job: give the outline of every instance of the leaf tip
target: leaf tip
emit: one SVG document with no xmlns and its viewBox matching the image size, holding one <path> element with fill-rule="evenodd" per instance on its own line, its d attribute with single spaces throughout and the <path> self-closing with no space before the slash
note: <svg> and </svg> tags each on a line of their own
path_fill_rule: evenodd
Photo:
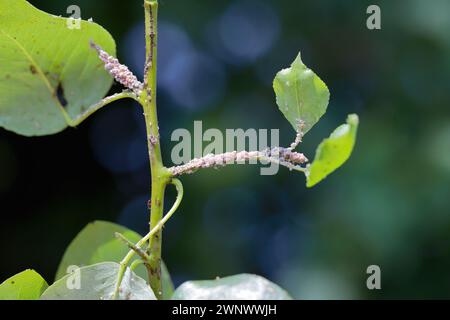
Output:
<svg viewBox="0 0 450 320">
<path fill-rule="evenodd" d="M 349 114 L 347 117 L 347 123 L 354 126 L 358 126 L 359 124 L 359 118 L 357 114 Z"/>
<path fill-rule="evenodd" d="M 304 64 L 301 57 L 301 52 L 299 51 L 296 57 L 292 63 L 291 66 L 304 66 Z"/>
</svg>

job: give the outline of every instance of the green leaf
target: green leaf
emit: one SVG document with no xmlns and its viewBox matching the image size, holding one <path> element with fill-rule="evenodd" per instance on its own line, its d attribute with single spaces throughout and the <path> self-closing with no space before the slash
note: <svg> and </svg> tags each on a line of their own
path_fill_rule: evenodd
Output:
<svg viewBox="0 0 450 320">
<path fill-rule="evenodd" d="M 33 270 L 29 269 L 17 274 L 3 282 L 0 286 L 0 300 L 38 300 L 42 293 L 48 286 L 46 282 L 38 273 Z"/>
<path fill-rule="evenodd" d="M 307 169 L 306 173 L 307 181 L 307 187 L 312 187 L 323 179 L 332 172 L 338 168 L 350 157 L 356 140 L 357 131 L 359 120 L 357 114 L 352 114 L 347 117 L 347 123 L 340 126 L 334 130 L 330 137 L 323 140 L 317 148 L 315 158 L 311 165 Z"/>
<path fill-rule="evenodd" d="M 41 296 L 41 300 L 107 300 L 111 299 L 115 290 L 117 283 L 120 264 L 113 262 L 104 262 L 80 268 L 67 275 L 50 286 Z M 118 300 L 156 300 L 156 297 L 144 279 L 138 276 L 128 268 L 127 269 L 122 280 L 119 291 Z"/>
<path fill-rule="evenodd" d="M 214 280 L 192 281 L 186 282 L 176 289 L 172 298 L 174 300 L 291 300 L 289 294 L 277 285 L 260 276 L 249 274 L 240 274 Z"/>
<path fill-rule="evenodd" d="M 161 265 L 161 278 L 163 291 L 163 295 L 162 296 L 163 300 L 167 300 L 171 298 L 174 292 L 174 286 L 169 272 L 164 262 L 162 260 Z M 149 278 L 148 277 L 147 271 L 145 270 L 146 272 L 145 279 Z"/>
<path fill-rule="evenodd" d="M 136 243 L 142 238 L 139 234 L 124 227 L 110 222 L 102 221 L 95 221 L 90 223 L 75 237 L 66 250 L 57 271 L 56 279 L 60 279 L 68 273 L 73 265 L 80 267 L 106 261 L 120 262 L 130 249 L 114 236 L 115 232 L 119 232 L 132 242 Z M 164 263 L 162 265 L 162 273 L 163 299 L 169 299 L 173 292 L 173 285 L 168 271 Z M 141 277 L 147 280 L 147 269 L 141 264 L 134 271 Z"/>
<path fill-rule="evenodd" d="M 297 57 L 289 68 L 284 69 L 278 72 L 274 80 L 273 85 L 275 91 L 277 104 L 280 110 L 297 132 L 299 120 L 304 121 L 304 134 L 308 131 L 317 123 L 320 118 L 326 111 L 328 105 L 330 93 L 324 82 L 311 70 L 304 65 L 299 52 Z"/>
<path fill-rule="evenodd" d="M 67 127 L 65 111 L 72 119 L 79 115 L 91 105 L 102 99 L 111 86 L 113 79 L 105 70 L 95 51 L 90 48 L 89 41 L 92 40 L 111 54 L 115 54 L 115 42 L 109 33 L 98 24 L 81 20 L 80 29 L 69 29 L 67 23 L 68 19 L 51 15 L 37 9 L 24 0 L 0 0 L 0 126 L 17 133 L 28 136 L 54 134 Z"/>
</svg>

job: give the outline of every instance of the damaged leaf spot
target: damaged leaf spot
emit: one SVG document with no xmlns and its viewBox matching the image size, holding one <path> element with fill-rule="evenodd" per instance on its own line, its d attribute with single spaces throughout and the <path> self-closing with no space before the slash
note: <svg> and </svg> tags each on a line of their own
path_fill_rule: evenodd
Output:
<svg viewBox="0 0 450 320">
<path fill-rule="evenodd" d="M 34 65 L 30 65 L 30 69 L 29 67 L 31 73 L 34 74 L 38 73 L 37 72 L 37 70 L 35 66 Z"/>
<path fill-rule="evenodd" d="M 63 107 L 67 106 L 68 103 L 65 97 L 64 93 L 64 89 L 61 83 L 62 82 L 59 82 L 56 91 L 56 96 L 59 102 Z"/>
</svg>

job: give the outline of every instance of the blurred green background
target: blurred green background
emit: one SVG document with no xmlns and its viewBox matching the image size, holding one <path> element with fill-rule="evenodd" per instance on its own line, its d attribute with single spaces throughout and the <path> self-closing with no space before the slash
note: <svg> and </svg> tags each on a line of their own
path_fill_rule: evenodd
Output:
<svg viewBox="0 0 450 320">
<path fill-rule="evenodd" d="M 203 279 L 245 272 L 260 274 L 280 284 L 296 298 L 450 298 L 450 4 L 447 0 L 421 1 L 303 1 L 283 0 L 203 1 L 161 0 L 160 5 L 159 82 L 158 102 L 164 158 L 170 164 L 171 132 L 178 128 L 193 129 L 193 120 L 203 120 L 203 128 L 279 128 L 283 145 L 289 144 L 293 135 L 292 128 L 277 109 L 271 83 L 276 72 L 290 64 L 299 50 L 304 62 L 322 78 L 332 92 L 329 110 L 316 127 L 308 133 L 302 148 L 313 159 L 315 146 L 352 112 L 360 114 L 359 138 L 352 157 L 342 168 L 313 189 L 306 189 L 303 175 L 281 168 L 277 176 L 260 176 L 258 166 L 234 166 L 183 177 L 185 199 L 176 215 L 164 228 L 163 255 L 177 285 L 188 279 Z M 74 236 L 90 221 L 100 219 L 118 222 L 142 233 L 146 232 L 148 217 L 146 206 L 150 182 L 142 112 L 128 100 L 100 111 L 76 129 L 69 129 L 58 135 L 36 138 L 22 137 L 0 130 L 0 210 L 1 214 L 0 253 L 0 281 L 26 268 L 34 268 L 51 282 L 64 250 Z M 111 32 L 117 42 L 119 58 L 140 74 L 144 55 L 142 1 L 32 0 L 32 4 L 52 14 L 65 16 L 68 5 L 79 5 L 83 19 L 92 18 Z M 380 265 L 382 290 L 369 291 L 366 287 L 366 268 L 373 264 Z M 381 7 L 382 30 L 366 29 L 366 9 L 372 3 Z M 169 189 L 166 206 L 172 204 L 174 192 Z M 116 84 L 110 92 L 122 90 Z"/>
</svg>

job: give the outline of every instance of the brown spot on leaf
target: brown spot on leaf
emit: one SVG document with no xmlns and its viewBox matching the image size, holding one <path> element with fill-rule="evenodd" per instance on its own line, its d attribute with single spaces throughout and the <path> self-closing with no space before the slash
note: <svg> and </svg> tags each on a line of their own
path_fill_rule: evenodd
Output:
<svg viewBox="0 0 450 320">
<path fill-rule="evenodd" d="M 30 65 L 30 71 L 32 74 L 36 74 L 37 72 L 37 70 L 35 66 L 34 65 Z"/>
<path fill-rule="evenodd" d="M 59 102 L 63 107 L 67 106 L 68 103 L 65 97 L 64 93 L 64 89 L 61 82 L 59 82 L 56 90 L 55 95 Z"/>
</svg>

